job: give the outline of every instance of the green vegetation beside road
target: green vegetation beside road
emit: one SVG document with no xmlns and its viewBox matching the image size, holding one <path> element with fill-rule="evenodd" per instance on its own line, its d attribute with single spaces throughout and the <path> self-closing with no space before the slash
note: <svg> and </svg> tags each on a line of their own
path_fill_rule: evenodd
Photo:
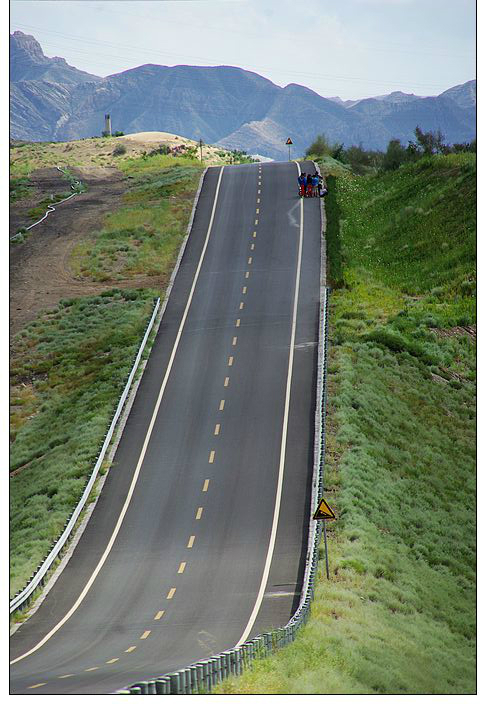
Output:
<svg viewBox="0 0 486 704">
<path fill-rule="evenodd" d="M 113 289 L 100 295 L 62 301 L 54 310 L 47 312 L 24 329 L 13 341 L 11 363 L 11 477 L 10 481 L 11 521 L 10 545 L 11 557 L 11 594 L 24 586 L 32 572 L 46 555 L 53 540 L 59 536 L 66 520 L 79 500 L 87 478 L 90 474 L 152 311 L 155 292 L 148 290 L 121 290 Z"/>
<path fill-rule="evenodd" d="M 76 274 L 88 279 L 101 281 L 122 279 L 132 275 L 169 276 L 186 231 L 195 193 L 202 170 L 200 162 L 183 157 L 177 158 L 158 154 L 124 161 L 119 165 L 130 183 L 124 198 L 125 206 L 106 217 L 102 232 L 95 233 L 75 247 L 72 258 L 73 268 Z"/>
<path fill-rule="evenodd" d="M 325 494 L 339 518 L 329 529 L 331 580 L 327 581 L 322 566 L 310 619 L 293 644 L 254 666 L 245 676 L 222 683 L 218 692 L 259 693 L 429 693 L 473 693 L 475 689 L 475 253 L 476 163 L 474 153 L 427 157 L 399 169 L 372 177 L 341 176 L 328 179 L 330 193 L 327 200 L 329 273 L 334 289 L 331 299 L 331 315 Z"/>
<path fill-rule="evenodd" d="M 128 374 L 152 310 L 153 298 L 163 294 L 185 234 L 202 168 L 199 161 L 156 154 L 122 161 L 120 167 L 128 180 L 124 206 L 106 216 L 103 230 L 88 237 L 74 249 L 73 262 L 78 274 L 89 280 L 106 281 L 108 289 L 119 277 L 135 281 L 131 289 L 110 289 L 98 295 L 61 301 L 58 307 L 42 315 L 19 333 L 13 341 L 11 355 L 11 594 L 22 587 L 47 553 L 51 544 L 60 534 L 66 520 L 79 500 Z M 147 287 L 146 277 L 156 275 L 154 286 L 135 290 L 139 276 Z"/>
</svg>

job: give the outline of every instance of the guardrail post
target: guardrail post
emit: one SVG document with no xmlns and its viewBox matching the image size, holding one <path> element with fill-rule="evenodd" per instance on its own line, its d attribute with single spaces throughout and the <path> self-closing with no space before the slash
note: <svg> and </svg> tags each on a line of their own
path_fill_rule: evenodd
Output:
<svg viewBox="0 0 486 704">
<path fill-rule="evenodd" d="M 222 681 L 223 661 L 223 656 L 218 654 L 215 658 L 216 666 L 216 683 L 218 684 Z"/>
<path fill-rule="evenodd" d="M 147 694 L 148 692 L 148 682 L 146 681 L 143 681 L 136 683 L 132 686 L 135 688 L 139 688 L 141 694 Z M 133 692 L 136 693 L 138 692 Z"/>
<path fill-rule="evenodd" d="M 190 668 L 186 668 L 183 670 L 184 674 L 184 686 L 185 684 L 183 691 L 185 694 L 191 694 L 191 672 Z"/>
<path fill-rule="evenodd" d="M 169 675 L 170 681 L 170 694 L 180 694 L 181 692 L 180 677 L 180 673 L 176 672 L 178 673 L 173 673 Z"/>
<path fill-rule="evenodd" d="M 211 690 L 217 683 L 217 668 L 216 661 L 214 657 L 211 657 L 209 663 L 210 661 L 210 672 Z"/>
<path fill-rule="evenodd" d="M 204 682 L 204 686 L 206 691 L 209 692 L 211 691 L 211 676 L 210 665 L 209 661 L 204 661 L 203 664 Z"/>
<path fill-rule="evenodd" d="M 131 694 L 142 694 L 142 692 L 141 687 L 137 686 L 133 686 L 129 688 L 130 695 Z"/>
<path fill-rule="evenodd" d="M 204 668 L 203 664 L 204 663 L 200 662 L 196 664 L 197 684 L 198 689 L 198 693 L 200 693 L 205 690 Z"/>
<path fill-rule="evenodd" d="M 271 654 L 272 652 L 272 632 L 267 632 L 266 634 L 266 638 L 267 654 Z"/>
<path fill-rule="evenodd" d="M 197 668 L 195 665 L 191 665 L 189 669 L 190 675 L 190 689 L 189 693 L 198 693 L 198 687 Z"/>
<path fill-rule="evenodd" d="M 156 694 L 168 694 L 170 691 L 170 682 L 168 678 L 167 677 L 158 678 L 155 682 Z"/>
<path fill-rule="evenodd" d="M 155 681 L 152 680 L 148 682 L 147 690 L 147 694 L 156 694 L 156 685 Z"/>
</svg>

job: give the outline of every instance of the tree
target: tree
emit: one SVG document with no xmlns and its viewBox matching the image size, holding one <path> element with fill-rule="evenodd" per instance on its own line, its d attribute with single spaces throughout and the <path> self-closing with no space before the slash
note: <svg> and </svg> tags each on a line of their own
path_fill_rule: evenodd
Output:
<svg viewBox="0 0 486 704">
<path fill-rule="evenodd" d="M 343 162 L 344 152 L 344 145 L 345 144 L 342 143 L 334 145 L 334 147 L 331 156 L 338 161 L 339 161 Z"/>
<path fill-rule="evenodd" d="M 314 142 L 310 145 L 306 151 L 306 156 L 310 156 L 313 155 L 321 157 L 327 155 L 331 155 L 335 147 L 329 143 L 325 135 L 321 134 L 315 138 Z"/>
<path fill-rule="evenodd" d="M 429 156 L 433 154 L 443 154 L 451 152 L 449 148 L 444 142 L 445 136 L 440 129 L 435 132 L 423 132 L 418 125 L 415 130 L 417 141 L 421 148 L 425 156 Z"/>
<path fill-rule="evenodd" d="M 407 149 L 403 147 L 398 139 L 392 139 L 389 143 L 384 157 L 383 168 L 386 170 L 393 170 L 398 169 L 401 165 L 407 161 Z"/>
</svg>

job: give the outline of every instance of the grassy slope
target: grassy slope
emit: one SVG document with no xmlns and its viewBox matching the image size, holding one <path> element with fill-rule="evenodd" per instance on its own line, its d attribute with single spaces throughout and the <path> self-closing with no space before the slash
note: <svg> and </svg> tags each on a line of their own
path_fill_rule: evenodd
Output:
<svg viewBox="0 0 486 704">
<path fill-rule="evenodd" d="M 100 296 L 78 298 L 42 315 L 14 338 L 11 354 L 11 476 L 10 487 L 11 509 L 11 594 L 21 588 L 46 554 L 51 543 L 60 533 L 66 519 L 79 499 L 86 479 L 90 472 L 152 309 L 153 296 L 161 294 L 172 270 L 179 247 L 186 230 L 201 169 L 200 162 L 157 155 L 153 157 L 126 160 L 123 165 L 130 187 L 126 196 L 127 206 L 107 216 L 104 229 L 80 245 L 74 262 L 86 278 L 108 281 L 107 289 L 118 276 L 158 274 L 158 278 L 152 289 L 107 292 Z"/>
<path fill-rule="evenodd" d="M 75 248 L 73 254 L 73 267 L 75 272 L 83 277 L 100 281 L 118 279 L 137 274 L 162 275 L 170 272 L 185 234 L 201 170 L 200 161 L 157 155 L 152 157 L 125 160 L 119 167 L 129 179 L 130 187 L 124 197 L 126 205 L 107 217 L 102 231 L 94 234 Z"/>
<path fill-rule="evenodd" d="M 331 256 L 331 278 L 338 287 L 332 295 L 326 488 L 340 518 L 330 529 L 331 582 L 320 577 L 310 621 L 292 645 L 257 665 L 242 678 L 220 685 L 220 691 L 258 693 L 459 693 L 475 692 L 475 348 L 463 326 L 475 323 L 475 222 L 475 158 L 469 154 L 421 161 L 417 165 L 371 179 L 343 177 L 330 181 L 328 250 Z"/>
</svg>

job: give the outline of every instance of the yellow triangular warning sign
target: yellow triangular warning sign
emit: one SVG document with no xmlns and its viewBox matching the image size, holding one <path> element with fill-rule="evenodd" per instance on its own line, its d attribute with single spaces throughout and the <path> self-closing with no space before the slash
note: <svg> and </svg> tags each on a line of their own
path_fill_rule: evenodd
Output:
<svg viewBox="0 0 486 704">
<path fill-rule="evenodd" d="M 289 137 L 286 142 L 287 145 L 292 145 L 293 143 L 290 137 Z"/>
<path fill-rule="evenodd" d="M 332 509 L 327 503 L 323 497 L 319 502 L 318 506 L 313 518 L 316 520 L 322 519 L 323 520 L 328 520 L 335 519 L 336 517 Z"/>
</svg>

